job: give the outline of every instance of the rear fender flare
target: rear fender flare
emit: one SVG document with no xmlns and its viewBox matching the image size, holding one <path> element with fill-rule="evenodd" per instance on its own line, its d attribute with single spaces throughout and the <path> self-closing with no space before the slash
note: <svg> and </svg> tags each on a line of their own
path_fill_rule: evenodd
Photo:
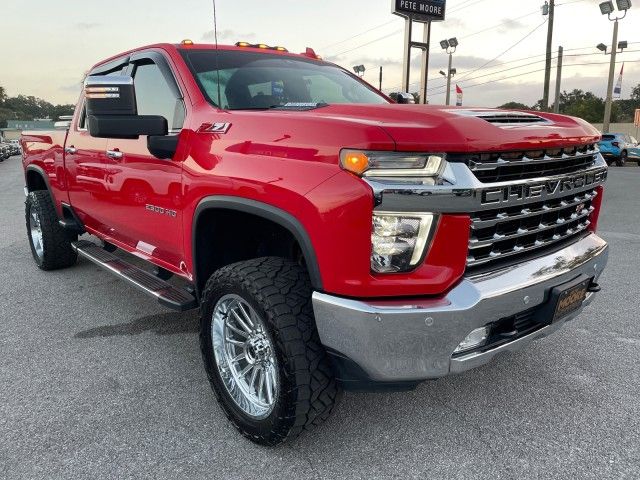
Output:
<svg viewBox="0 0 640 480">
<path fill-rule="evenodd" d="M 35 190 L 30 187 L 28 179 L 29 172 L 34 172 L 40 176 L 44 183 L 51 199 L 54 205 L 56 205 L 55 199 L 52 193 L 50 184 L 49 179 L 46 173 L 41 167 L 37 165 L 31 164 L 26 167 L 25 172 L 25 181 L 26 187 L 29 193 Z M 56 206 L 56 211 L 59 217 L 61 215 Z"/>
</svg>

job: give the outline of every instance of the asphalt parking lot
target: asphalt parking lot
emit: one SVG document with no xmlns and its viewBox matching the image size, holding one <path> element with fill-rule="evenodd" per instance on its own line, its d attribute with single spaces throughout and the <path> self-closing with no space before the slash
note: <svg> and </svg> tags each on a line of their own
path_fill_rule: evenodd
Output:
<svg viewBox="0 0 640 480">
<path fill-rule="evenodd" d="M 337 478 L 516 479 L 529 478 L 640 479 L 640 347 L 638 271 L 640 267 L 640 168 L 611 169 L 600 230 L 612 247 L 609 266 L 601 281 L 604 290 L 583 315 L 553 336 L 535 343 L 531 348 L 464 375 L 428 382 L 409 394 L 347 394 L 331 420 L 313 434 L 278 449 L 260 448 L 243 439 L 228 423 L 209 388 L 200 357 L 195 313 L 179 314 L 167 310 L 84 260 L 70 270 L 45 273 L 35 267 L 27 245 L 23 211 L 23 180 L 19 156 L 0 163 L 0 330 L 0 478 L 230 478 Z"/>
</svg>

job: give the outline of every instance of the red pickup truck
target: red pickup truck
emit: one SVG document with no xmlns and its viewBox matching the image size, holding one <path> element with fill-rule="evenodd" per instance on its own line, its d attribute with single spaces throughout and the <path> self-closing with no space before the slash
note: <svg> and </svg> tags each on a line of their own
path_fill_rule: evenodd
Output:
<svg viewBox="0 0 640 480">
<path fill-rule="evenodd" d="M 187 42 L 147 46 L 111 58 L 90 69 L 69 130 L 25 133 L 22 140 L 26 186 L 26 222 L 33 258 L 42 271 L 70 267 L 80 256 L 107 269 L 168 307 L 181 311 L 201 308 L 201 350 L 215 396 L 234 425 L 253 442 L 275 445 L 327 419 L 342 390 L 403 390 L 423 381 L 465 371 L 556 331 L 592 300 L 608 257 L 608 245 L 595 234 L 608 169 L 597 148 L 599 132 L 580 119 L 547 113 L 397 104 L 349 72 L 318 57 L 310 48 L 302 55 L 263 45 L 210 46 Z M 149 268 L 139 268 L 130 255 L 148 262 Z"/>
</svg>

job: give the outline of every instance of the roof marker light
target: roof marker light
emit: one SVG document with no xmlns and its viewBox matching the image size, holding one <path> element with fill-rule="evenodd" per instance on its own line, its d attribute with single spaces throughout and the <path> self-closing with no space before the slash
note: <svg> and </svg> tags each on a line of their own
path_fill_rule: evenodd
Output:
<svg viewBox="0 0 640 480">
<path fill-rule="evenodd" d="M 192 45 L 195 43 L 191 40 L 189 39 L 186 39 L 182 40 L 181 44 L 184 45 Z"/>
</svg>

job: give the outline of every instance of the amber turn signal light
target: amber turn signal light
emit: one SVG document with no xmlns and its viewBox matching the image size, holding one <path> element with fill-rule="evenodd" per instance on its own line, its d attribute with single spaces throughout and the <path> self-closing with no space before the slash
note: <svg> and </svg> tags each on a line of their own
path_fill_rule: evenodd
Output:
<svg viewBox="0 0 640 480">
<path fill-rule="evenodd" d="M 342 152 L 341 158 L 341 162 L 342 166 L 345 170 L 349 171 L 357 175 L 362 175 L 369 167 L 369 160 L 366 154 L 362 152 L 354 151 L 347 151 Z"/>
</svg>

